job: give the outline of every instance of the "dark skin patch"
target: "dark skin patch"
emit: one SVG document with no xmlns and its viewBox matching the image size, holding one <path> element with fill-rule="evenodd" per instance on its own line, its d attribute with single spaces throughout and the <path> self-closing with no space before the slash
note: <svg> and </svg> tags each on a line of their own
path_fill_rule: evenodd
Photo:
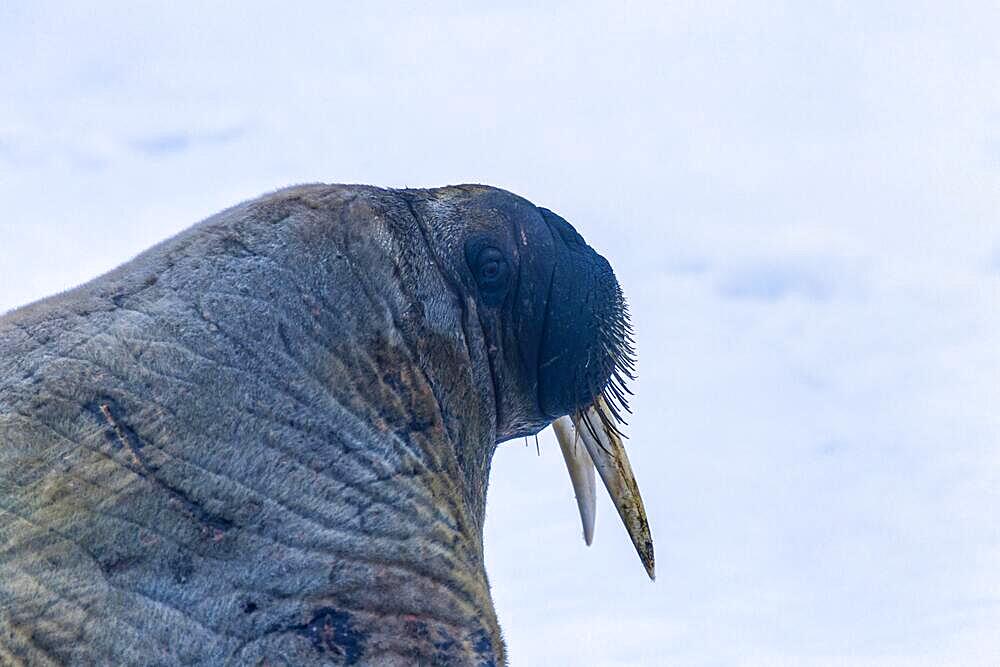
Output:
<svg viewBox="0 0 1000 667">
<path fill-rule="evenodd" d="M 309 622 L 296 630 L 309 639 L 316 650 L 322 653 L 329 653 L 341 658 L 345 665 L 357 664 L 364 652 L 364 636 L 353 624 L 349 613 L 332 607 L 326 607 L 315 610 Z"/>
<path fill-rule="evenodd" d="M 158 476 L 156 467 L 150 464 L 142 453 L 144 442 L 122 416 L 123 410 L 117 402 L 110 398 L 102 398 L 89 410 L 102 419 L 108 429 L 105 434 L 107 440 L 125 452 L 127 457 L 125 466 L 139 476 L 161 487 L 169 493 L 169 503 L 200 525 L 202 534 L 207 538 L 218 543 L 234 525 L 232 520 L 209 511 L 193 500 L 186 492 L 166 482 Z"/>
</svg>

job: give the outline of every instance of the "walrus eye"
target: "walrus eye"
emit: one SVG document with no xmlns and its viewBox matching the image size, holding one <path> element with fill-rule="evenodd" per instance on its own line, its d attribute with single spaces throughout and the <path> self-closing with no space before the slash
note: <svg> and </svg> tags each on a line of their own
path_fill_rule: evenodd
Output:
<svg viewBox="0 0 1000 667">
<path fill-rule="evenodd" d="M 507 286 L 509 275 L 509 265 L 503 253 L 495 247 L 490 246 L 480 249 L 472 268 L 480 291 L 489 305 L 497 305 L 502 298 Z"/>
<path fill-rule="evenodd" d="M 502 254 L 498 249 L 491 247 L 486 247 L 480 253 L 478 259 L 478 270 L 477 281 L 481 289 L 492 291 L 504 285 L 506 281 L 506 261 Z"/>
</svg>

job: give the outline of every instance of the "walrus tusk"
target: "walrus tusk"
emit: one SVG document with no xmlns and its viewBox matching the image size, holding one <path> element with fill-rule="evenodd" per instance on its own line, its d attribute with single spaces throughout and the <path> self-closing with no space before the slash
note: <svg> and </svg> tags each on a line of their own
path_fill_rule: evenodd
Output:
<svg viewBox="0 0 1000 667">
<path fill-rule="evenodd" d="M 654 551 L 648 522 L 639 490 L 622 442 L 618 434 L 606 426 L 598 411 L 609 414 L 603 398 L 599 396 L 592 405 L 584 410 L 583 417 L 587 423 L 581 424 L 579 417 L 576 422 L 576 428 L 614 503 L 639 556 L 651 580 L 655 580 Z"/>
<path fill-rule="evenodd" d="M 596 511 L 596 492 L 595 467 L 590 455 L 581 443 L 575 427 L 568 415 L 553 421 L 553 427 L 567 466 L 580 514 L 585 542 L 588 546 L 592 544 Z"/>
</svg>

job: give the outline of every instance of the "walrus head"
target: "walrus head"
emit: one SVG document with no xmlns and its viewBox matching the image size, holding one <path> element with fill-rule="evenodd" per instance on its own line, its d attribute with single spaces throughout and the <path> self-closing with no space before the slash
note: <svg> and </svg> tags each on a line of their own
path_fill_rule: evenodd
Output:
<svg viewBox="0 0 1000 667">
<path fill-rule="evenodd" d="M 609 262 L 588 245 L 571 224 L 555 213 L 502 190 L 479 186 L 464 186 L 407 194 L 417 215 L 432 235 L 439 264 L 446 265 L 482 332 L 488 353 L 479 375 L 489 377 L 496 408 L 496 443 L 536 433 L 554 422 L 578 499 L 587 544 L 592 541 L 595 501 L 593 463 L 597 465 L 651 579 L 654 575 L 653 548 L 642 502 L 622 444 L 620 428 L 629 409 L 627 381 L 635 378 L 634 341 L 625 298 Z"/>
<path fill-rule="evenodd" d="M 611 267 L 563 218 L 502 190 L 478 187 L 447 188 L 440 199 L 425 201 L 421 217 L 435 237 L 437 257 L 460 282 L 462 294 L 471 295 L 489 350 L 490 374 L 493 379 L 497 409 L 497 442 L 536 433 L 561 416 L 578 413 L 602 394 L 608 399 L 610 424 L 621 419 L 614 405 L 626 409 L 624 382 L 634 372 L 634 354 L 627 307 Z"/>
</svg>

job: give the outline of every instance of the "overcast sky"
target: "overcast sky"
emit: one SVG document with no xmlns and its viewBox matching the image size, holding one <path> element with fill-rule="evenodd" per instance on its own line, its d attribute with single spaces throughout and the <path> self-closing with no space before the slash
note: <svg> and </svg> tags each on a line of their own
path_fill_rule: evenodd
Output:
<svg viewBox="0 0 1000 667">
<path fill-rule="evenodd" d="M 650 584 L 602 488 L 594 546 L 584 547 L 569 481 L 550 430 L 536 448 L 508 443 L 495 458 L 488 509 L 487 565 L 513 665 L 1000 665 L 1000 38 L 1000 8 L 994 3 L 660 3 L 280 3 L 42 3 L 2 0 L 0 9 L 0 312 L 82 282 L 225 206 L 287 184 L 318 181 L 417 187 L 476 181 L 505 187 L 565 216 L 614 266 L 631 304 L 639 341 L 640 373 L 629 447 L 656 541 L 658 580 Z"/>
</svg>

